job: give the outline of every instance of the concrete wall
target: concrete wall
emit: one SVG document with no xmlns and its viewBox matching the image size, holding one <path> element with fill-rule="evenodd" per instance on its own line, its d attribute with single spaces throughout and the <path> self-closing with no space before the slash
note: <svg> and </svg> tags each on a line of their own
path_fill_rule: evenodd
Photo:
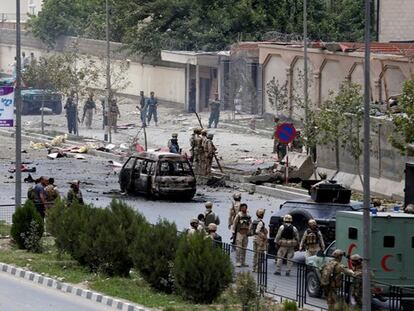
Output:
<svg viewBox="0 0 414 311">
<path fill-rule="evenodd" d="M 180 105 L 180 108 L 184 109 L 185 97 L 185 79 L 185 67 L 166 62 L 143 59 L 138 56 L 129 56 L 122 49 L 122 44 L 112 43 L 111 50 L 113 61 L 114 71 L 118 71 L 122 60 L 130 59 L 129 66 L 125 72 L 126 79 L 130 82 L 127 88 L 120 92 L 130 96 L 138 96 L 140 90 L 143 90 L 148 95 L 150 91 L 154 91 L 159 100 Z M 58 42 L 53 50 L 49 49 L 36 39 L 29 34 L 25 33 L 22 37 L 22 49 L 28 56 L 32 51 L 36 57 L 44 56 L 49 54 L 62 52 L 73 44 L 77 40 L 74 38 L 64 38 Z M 0 71 L 11 73 L 11 65 L 15 55 L 15 32 L 7 29 L 0 29 Z M 77 39 L 80 53 L 90 56 L 99 63 L 105 63 L 105 42 L 101 41 L 84 39 Z M 100 87 L 104 88 L 105 82 L 101 80 Z M 105 68 L 103 64 L 103 73 Z"/>
<path fill-rule="evenodd" d="M 414 40 L 414 25 L 413 21 L 414 11 L 414 0 L 380 0 L 379 17 L 379 42 L 400 41 L 409 41 Z"/>
<path fill-rule="evenodd" d="M 44 0 L 21 0 L 20 2 L 21 12 L 21 16 L 22 20 L 25 20 L 28 13 L 34 14 L 38 14 L 38 13 L 41 9 L 43 1 Z M 11 19 L 15 19 L 16 9 L 16 1 L 8 0 L 1 0 L 0 3 L 0 14 L 5 14 L 9 15 L 7 17 Z"/>
</svg>

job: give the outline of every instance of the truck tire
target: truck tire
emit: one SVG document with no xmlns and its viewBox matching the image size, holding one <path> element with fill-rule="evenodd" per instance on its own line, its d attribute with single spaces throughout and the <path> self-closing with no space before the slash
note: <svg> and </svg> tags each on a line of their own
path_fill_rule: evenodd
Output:
<svg viewBox="0 0 414 311">
<path fill-rule="evenodd" d="M 318 275 L 315 270 L 309 270 L 306 277 L 307 278 L 306 282 L 307 286 L 307 293 L 308 293 L 310 297 L 319 298 L 322 296 L 322 291 L 321 286 Z"/>
</svg>

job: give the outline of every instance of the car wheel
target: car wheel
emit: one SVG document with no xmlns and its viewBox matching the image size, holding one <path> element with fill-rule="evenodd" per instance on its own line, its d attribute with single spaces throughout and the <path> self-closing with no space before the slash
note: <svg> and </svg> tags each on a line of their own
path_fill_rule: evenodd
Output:
<svg viewBox="0 0 414 311">
<path fill-rule="evenodd" d="M 63 109 L 62 108 L 62 103 L 58 103 L 54 105 L 53 109 L 53 113 L 57 115 L 61 114 Z"/>
<path fill-rule="evenodd" d="M 320 298 L 322 294 L 321 286 L 318 275 L 317 275 L 316 271 L 312 270 L 307 273 L 307 293 L 308 293 L 310 297 Z"/>
</svg>

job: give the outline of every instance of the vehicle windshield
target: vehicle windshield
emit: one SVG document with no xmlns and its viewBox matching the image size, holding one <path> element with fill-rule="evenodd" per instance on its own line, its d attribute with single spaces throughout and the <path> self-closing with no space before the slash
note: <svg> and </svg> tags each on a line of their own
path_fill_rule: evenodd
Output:
<svg viewBox="0 0 414 311">
<path fill-rule="evenodd" d="M 188 162 L 180 161 L 162 161 L 161 163 L 160 161 L 159 171 L 159 175 L 162 176 L 187 176 L 192 175 L 190 166 Z"/>
</svg>

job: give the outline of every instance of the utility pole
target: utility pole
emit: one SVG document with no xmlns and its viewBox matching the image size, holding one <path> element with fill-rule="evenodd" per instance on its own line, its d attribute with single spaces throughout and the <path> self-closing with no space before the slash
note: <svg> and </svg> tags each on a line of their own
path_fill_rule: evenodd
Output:
<svg viewBox="0 0 414 311">
<path fill-rule="evenodd" d="M 16 170 L 15 173 L 15 208 L 19 208 L 21 205 L 21 198 L 22 194 L 21 183 L 21 161 L 22 163 L 21 154 L 21 114 L 22 110 L 21 103 L 21 42 L 20 19 L 20 0 L 16 0 L 16 72 L 15 95 L 16 119 L 15 142 L 15 149 L 16 153 L 15 166 Z"/>
<path fill-rule="evenodd" d="M 363 220 L 364 224 L 363 229 L 363 291 L 363 302 L 362 311 L 371 311 L 371 284 L 370 249 L 370 230 L 371 226 L 370 211 L 370 62 L 371 34 L 370 30 L 371 24 L 371 0 L 365 0 L 365 49 L 364 72 L 364 136 L 363 167 L 363 199 L 364 203 L 363 216 Z"/>
<path fill-rule="evenodd" d="M 306 140 L 309 141 L 309 127 L 308 120 L 309 116 L 308 97 L 308 58 L 307 35 L 307 0 L 303 0 L 303 27 L 304 61 L 304 96 L 305 118 L 305 132 Z M 307 144 L 306 149 L 307 155 L 309 152 L 309 148 Z"/>
<path fill-rule="evenodd" d="M 106 0 L 106 56 L 107 60 L 106 69 L 106 91 L 105 108 L 105 112 L 107 116 L 107 123 L 105 129 L 104 140 L 108 142 L 108 133 L 109 135 L 109 142 L 112 143 L 112 135 L 111 130 L 112 122 L 110 97 L 111 95 L 111 84 L 110 69 L 111 71 L 110 62 L 110 47 L 109 24 L 109 0 Z"/>
</svg>

